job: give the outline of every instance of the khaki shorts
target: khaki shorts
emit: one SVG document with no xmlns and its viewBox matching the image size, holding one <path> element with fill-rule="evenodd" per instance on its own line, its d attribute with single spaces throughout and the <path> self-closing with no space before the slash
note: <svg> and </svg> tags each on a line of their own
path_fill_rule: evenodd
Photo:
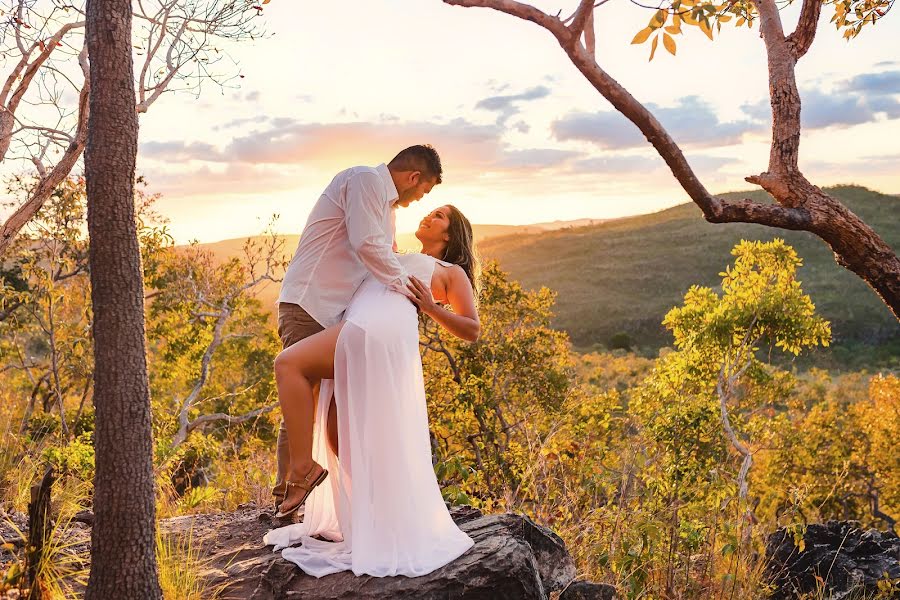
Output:
<svg viewBox="0 0 900 600">
<path fill-rule="evenodd" d="M 296 304 L 281 302 L 278 306 L 278 335 L 281 340 L 283 349 L 285 349 L 301 340 L 324 330 L 323 326 L 313 319 L 303 308 Z"/>
</svg>

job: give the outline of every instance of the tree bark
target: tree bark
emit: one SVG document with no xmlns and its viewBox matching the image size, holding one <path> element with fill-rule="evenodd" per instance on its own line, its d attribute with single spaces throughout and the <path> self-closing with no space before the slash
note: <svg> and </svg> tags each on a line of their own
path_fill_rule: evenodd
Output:
<svg viewBox="0 0 900 600">
<path fill-rule="evenodd" d="M 90 116 L 85 157 L 88 226 L 95 365 L 94 382 L 96 474 L 94 484 L 94 526 L 92 532 L 91 569 L 85 600 L 105 600 L 110 598 L 157 599 L 161 597 L 155 553 L 155 485 L 152 464 L 152 436 L 144 327 L 143 282 L 134 211 L 134 177 L 138 132 L 131 46 L 131 0 L 88 0 L 86 33 L 90 64 Z"/>
</svg>

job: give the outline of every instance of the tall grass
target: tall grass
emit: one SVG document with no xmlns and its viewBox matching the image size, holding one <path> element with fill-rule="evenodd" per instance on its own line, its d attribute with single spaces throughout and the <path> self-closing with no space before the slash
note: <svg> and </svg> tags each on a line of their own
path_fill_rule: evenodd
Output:
<svg viewBox="0 0 900 600">
<path fill-rule="evenodd" d="M 222 587 L 211 584 L 204 574 L 210 567 L 210 560 L 205 558 L 201 545 L 197 543 L 191 529 L 187 535 L 157 533 L 157 557 L 160 583 L 164 600 L 215 600 L 221 596 Z"/>
</svg>

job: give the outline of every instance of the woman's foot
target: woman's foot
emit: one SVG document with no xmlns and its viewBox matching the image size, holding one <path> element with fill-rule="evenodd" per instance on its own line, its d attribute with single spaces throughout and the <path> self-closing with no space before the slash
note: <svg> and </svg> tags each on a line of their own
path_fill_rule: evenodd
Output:
<svg viewBox="0 0 900 600">
<path fill-rule="evenodd" d="M 275 517 L 280 518 L 290 515 L 303 505 L 313 489 L 324 481 L 328 473 L 326 469 L 314 462 L 305 472 L 301 471 L 297 472 L 292 469 L 285 482 L 286 493 Z"/>
</svg>

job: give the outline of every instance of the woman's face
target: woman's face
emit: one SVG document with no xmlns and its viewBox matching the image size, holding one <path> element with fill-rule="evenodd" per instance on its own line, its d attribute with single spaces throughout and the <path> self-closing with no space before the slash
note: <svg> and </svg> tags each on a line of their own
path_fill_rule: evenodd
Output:
<svg viewBox="0 0 900 600">
<path fill-rule="evenodd" d="M 450 224 L 450 209 L 445 205 L 434 210 L 422 219 L 416 232 L 416 236 L 423 244 L 427 243 L 442 242 L 447 243 L 450 238 L 448 231 Z"/>
</svg>

